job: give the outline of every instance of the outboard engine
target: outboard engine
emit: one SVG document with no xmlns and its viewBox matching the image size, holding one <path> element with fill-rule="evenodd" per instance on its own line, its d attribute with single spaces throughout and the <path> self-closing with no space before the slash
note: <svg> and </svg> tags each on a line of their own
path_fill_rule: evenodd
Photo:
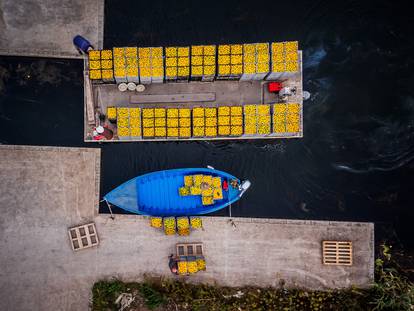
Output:
<svg viewBox="0 0 414 311">
<path fill-rule="evenodd" d="M 241 191 L 239 195 L 239 198 L 242 197 L 242 196 L 247 190 L 251 185 L 251 182 L 248 180 L 244 180 L 246 181 L 243 181 L 239 187 L 240 192 Z"/>
</svg>

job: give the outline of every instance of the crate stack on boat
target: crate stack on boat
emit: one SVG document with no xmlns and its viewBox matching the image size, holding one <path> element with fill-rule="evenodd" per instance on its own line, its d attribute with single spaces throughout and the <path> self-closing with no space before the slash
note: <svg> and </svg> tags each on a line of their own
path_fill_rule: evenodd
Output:
<svg viewBox="0 0 414 311">
<path fill-rule="evenodd" d="M 301 119 L 300 104 L 296 103 L 278 103 L 273 105 L 273 133 L 281 135 L 290 134 L 296 134 L 300 132 Z"/>
<path fill-rule="evenodd" d="M 165 77 L 166 81 L 171 82 L 184 82 L 189 80 L 190 72 L 190 47 L 166 47 L 165 50 Z"/>
<path fill-rule="evenodd" d="M 116 83 L 120 83 L 127 82 L 126 65 L 125 53 L 125 49 L 123 48 L 113 48 L 113 53 L 114 73 Z"/>
<path fill-rule="evenodd" d="M 296 41 L 292 41 L 288 42 L 273 42 L 271 45 L 271 71 L 265 80 L 273 80 L 290 77 L 295 74 L 299 71 L 299 65 L 298 42 Z"/>
<path fill-rule="evenodd" d="M 213 81 L 215 77 L 216 69 L 216 45 L 200 45 L 196 46 L 191 46 L 191 79 L 197 81 Z"/>
<path fill-rule="evenodd" d="M 242 75 L 243 71 L 243 46 L 240 44 L 234 44 L 230 45 L 219 45 L 218 50 L 218 72 L 217 79 L 222 80 L 228 80 L 230 79 L 235 80 L 239 80 Z"/>
<path fill-rule="evenodd" d="M 240 80 L 244 81 L 255 80 L 263 80 L 269 72 L 269 64 L 270 60 L 269 53 L 269 43 L 256 43 L 252 44 L 243 44 L 243 73 Z"/>
<path fill-rule="evenodd" d="M 139 79 L 138 60 L 138 51 L 137 47 L 127 47 L 124 49 L 125 55 L 126 74 L 127 82 L 130 82 L 139 83 Z"/>
<path fill-rule="evenodd" d="M 89 73 L 89 78 L 94 81 L 113 82 L 113 71 L 112 52 L 109 50 L 101 50 L 103 51 L 95 50 L 91 50 L 88 55 Z"/>
<path fill-rule="evenodd" d="M 244 105 L 244 134 L 249 135 L 255 136 L 260 135 L 265 136 L 271 134 L 271 124 L 270 109 L 270 105 Z"/>
</svg>

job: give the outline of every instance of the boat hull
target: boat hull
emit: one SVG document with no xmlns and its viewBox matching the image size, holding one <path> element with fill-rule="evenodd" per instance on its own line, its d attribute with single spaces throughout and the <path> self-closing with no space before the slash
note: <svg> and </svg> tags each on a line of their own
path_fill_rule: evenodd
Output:
<svg viewBox="0 0 414 311">
<path fill-rule="evenodd" d="M 240 193 L 240 189 L 229 186 L 227 191 L 223 191 L 223 199 L 217 201 L 211 205 L 202 205 L 201 196 L 180 196 L 178 190 L 183 184 L 184 176 L 200 174 L 215 176 L 227 181 L 234 180 L 241 181 L 234 176 L 222 171 L 208 168 L 186 168 L 160 171 L 154 172 L 139 176 L 128 181 L 113 190 L 104 196 L 104 200 L 118 207 L 130 212 L 138 214 L 156 216 L 170 216 L 199 215 L 211 213 L 221 209 L 238 200 Z"/>
</svg>

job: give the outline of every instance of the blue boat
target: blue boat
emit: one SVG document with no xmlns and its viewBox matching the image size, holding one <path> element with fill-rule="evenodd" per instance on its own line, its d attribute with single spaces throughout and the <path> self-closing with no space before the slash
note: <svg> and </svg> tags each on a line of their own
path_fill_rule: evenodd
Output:
<svg viewBox="0 0 414 311">
<path fill-rule="evenodd" d="M 215 168 L 192 168 L 165 170 L 150 173 L 136 177 L 122 184 L 110 192 L 106 194 L 103 198 L 108 204 L 112 204 L 127 211 L 138 214 L 154 216 L 175 216 L 208 214 L 221 209 L 239 200 L 245 191 L 249 188 L 250 184 L 248 180 L 242 182 L 236 177 L 225 172 L 214 169 Z M 181 195 L 178 190 L 184 186 L 184 176 L 193 176 L 200 175 L 206 176 L 219 177 L 221 182 L 221 192 L 222 196 L 211 204 L 203 206 L 202 195 Z"/>
</svg>

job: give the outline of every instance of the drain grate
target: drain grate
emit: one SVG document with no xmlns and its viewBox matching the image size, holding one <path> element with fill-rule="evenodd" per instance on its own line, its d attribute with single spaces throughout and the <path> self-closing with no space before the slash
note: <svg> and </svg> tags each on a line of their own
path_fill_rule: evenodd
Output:
<svg viewBox="0 0 414 311">
<path fill-rule="evenodd" d="M 348 265 L 348 266 L 352 265 L 352 242 L 348 241 L 323 241 L 323 264 L 326 265 Z"/>
<path fill-rule="evenodd" d="M 87 224 L 78 226 L 70 228 L 68 231 L 71 242 L 72 248 L 75 251 L 81 250 L 87 248 L 93 247 L 99 244 L 98 234 L 97 236 L 96 228 L 94 223 L 89 223 Z"/>
</svg>

